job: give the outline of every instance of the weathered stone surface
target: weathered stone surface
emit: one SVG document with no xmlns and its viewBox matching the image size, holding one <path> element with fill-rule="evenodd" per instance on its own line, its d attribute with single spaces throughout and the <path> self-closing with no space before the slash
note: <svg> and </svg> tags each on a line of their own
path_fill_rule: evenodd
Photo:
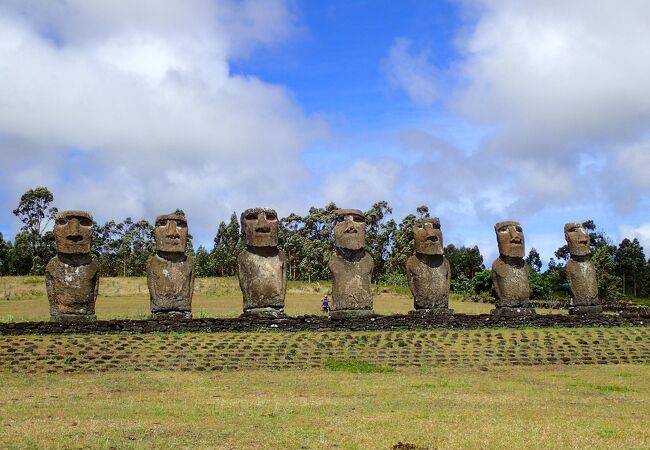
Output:
<svg viewBox="0 0 650 450">
<path fill-rule="evenodd" d="M 588 234 L 581 223 L 567 223 L 564 228 L 565 238 L 568 244 L 571 257 L 567 263 L 566 268 L 567 277 L 572 293 L 572 305 L 569 309 L 570 314 L 597 314 L 601 312 L 600 301 L 598 297 L 598 287 L 595 268 L 591 260 L 590 238 Z"/>
<path fill-rule="evenodd" d="M 334 227 L 336 251 L 330 258 L 328 266 L 332 277 L 332 298 L 330 315 L 334 318 L 372 314 L 373 300 L 371 285 L 371 277 L 374 266 L 374 262 L 369 253 L 365 251 L 365 218 L 360 210 L 339 209 L 337 213 L 337 222 Z"/>
<path fill-rule="evenodd" d="M 149 258 L 147 266 L 147 279 L 150 296 L 150 305 L 152 314 L 159 315 L 164 313 L 171 316 L 186 317 L 191 316 L 191 307 L 194 283 L 194 263 L 191 256 L 183 254 L 181 258 L 174 260 L 167 259 L 156 254 Z"/>
<path fill-rule="evenodd" d="M 252 208 L 243 212 L 241 216 L 241 224 L 246 236 L 246 248 L 238 256 L 238 277 L 243 296 L 243 308 L 244 314 L 273 317 L 283 316 L 286 291 L 286 257 L 283 251 L 278 249 L 278 218 L 275 210 L 268 208 Z"/>
<path fill-rule="evenodd" d="M 256 313 L 266 315 L 276 315 L 282 312 L 284 307 L 286 290 L 286 257 L 283 251 L 276 248 L 270 248 L 266 252 L 258 248 L 243 250 L 237 257 L 239 284 L 243 294 L 243 308 L 245 313 Z M 268 314 L 264 313 L 264 308 L 271 308 Z"/>
<path fill-rule="evenodd" d="M 154 318 L 191 318 L 191 306 L 194 284 L 194 263 L 192 257 L 185 254 L 187 245 L 188 229 L 185 216 L 177 214 L 168 214 L 157 216 L 154 231 L 154 235 L 156 242 L 156 254 L 150 257 L 147 264 L 147 281 L 150 294 L 150 301 L 151 311 Z"/>
<path fill-rule="evenodd" d="M 492 275 L 497 308 L 491 312 L 496 315 L 523 315 L 534 314 L 534 309 L 529 308 L 529 268 L 523 257 L 525 253 L 525 242 L 522 228 L 518 222 L 510 221 L 496 223 L 495 228 L 500 255 L 494 262 L 492 266 Z"/>
<path fill-rule="evenodd" d="M 414 299 L 414 308 L 429 313 L 435 313 L 437 309 L 442 309 L 441 313 L 449 313 L 448 306 L 448 300 L 450 288 L 450 280 L 451 274 L 449 262 L 443 255 L 443 240 L 438 218 L 423 218 L 417 220 L 413 228 L 416 254 L 410 257 L 407 261 L 406 267 L 409 286 Z"/>
<path fill-rule="evenodd" d="M 68 210 L 59 212 L 56 217 L 54 231 L 57 255 L 48 262 L 45 276 L 51 319 L 57 321 L 68 321 L 91 320 L 95 318 L 95 306 L 99 285 L 98 265 L 90 255 L 90 249 L 93 220 L 88 212 Z"/>
</svg>

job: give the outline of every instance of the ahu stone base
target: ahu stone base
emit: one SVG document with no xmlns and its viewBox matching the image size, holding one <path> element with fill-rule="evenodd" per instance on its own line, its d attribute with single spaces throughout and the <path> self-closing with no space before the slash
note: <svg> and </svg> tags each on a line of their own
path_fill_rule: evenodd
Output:
<svg viewBox="0 0 650 450">
<path fill-rule="evenodd" d="M 54 316 L 50 316 L 50 321 L 55 322 L 91 322 L 96 321 L 96 315 L 92 314 L 93 315 L 85 314 L 61 314 Z"/>
<path fill-rule="evenodd" d="M 191 319 L 192 315 L 191 311 L 158 311 L 156 312 L 152 312 L 151 319 L 156 320 L 166 320 L 187 319 Z"/>
<path fill-rule="evenodd" d="M 602 306 L 598 305 L 591 305 L 589 306 L 572 306 L 568 309 L 570 315 L 596 315 L 601 314 L 603 310 Z"/>
<path fill-rule="evenodd" d="M 497 307 L 490 312 L 491 315 L 498 317 L 510 317 L 531 316 L 536 315 L 535 309 L 531 307 Z"/>
<path fill-rule="evenodd" d="M 366 317 L 373 316 L 374 312 L 371 310 L 331 310 L 329 316 L 333 319 L 341 319 L 359 317 Z"/>
<path fill-rule="evenodd" d="M 419 309 L 413 310 L 408 312 L 409 315 L 424 316 L 434 316 L 453 315 L 455 310 L 448 308 L 433 308 L 429 309 L 427 308 L 425 309 Z"/>
<path fill-rule="evenodd" d="M 265 307 L 260 308 L 252 308 L 244 310 L 243 315 L 245 316 L 250 315 L 260 317 L 272 318 L 276 318 L 285 317 L 285 313 L 283 308 Z"/>
</svg>

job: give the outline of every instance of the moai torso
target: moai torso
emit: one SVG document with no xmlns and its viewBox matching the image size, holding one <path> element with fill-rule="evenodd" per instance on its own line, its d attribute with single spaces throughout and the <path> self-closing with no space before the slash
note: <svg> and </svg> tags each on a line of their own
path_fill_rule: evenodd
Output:
<svg viewBox="0 0 650 450">
<path fill-rule="evenodd" d="M 591 259 L 590 236 L 586 231 L 583 224 L 578 222 L 564 224 L 564 230 L 565 238 L 569 248 L 569 252 L 571 256 L 566 266 L 567 277 L 573 296 L 573 307 L 594 306 L 598 306 L 600 303 L 598 296 L 598 286 L 595 269 Z"/>
<path fill-rule="evenodd" d="M 421 309 L 447 308 L 450 288 L 450 266 L 448 261 L 444 256 L 434 257 L 423 255 L 419 258 L 416 254 L 407 259 L 407 275 L 410 289 L 414 299 L 414 306 L 416 310 Z"/>
<path fill-rule="evenodd" d="M 166 312 L 191 312 L 191 305 L 193 293 L 194 277 L 194 263 L 192 257 L 187 255 L 184 260 L 178 261 L 172 261 L 162 258 L 158 255 L 154 255 L 149 258 L 147 266 L 147 279 L 150 295 L 150 304 L 152 313 Z"/>
<path fill-rule="evenodd" d="M 194 284 L 194 262 L 192 257 L 186 254 L 188 235 L 187 220 L 183 214 L 165 214 L 157 217 L 155 222 L 154 233 L 156 244 L 156 254 L 149 258 L 147 264 L 147 282 L 150 294 L 150 307 L 154 318 L 180 317 L 191 318 L 191 306 Z"/>
<path fill-rule="evenodd" d="M 365 250 L 360 258 L 347 258 L 337 253 L 333 254 L 330 258 L 328 266 L 331 273 L 332 281 L 332 294 L 331 311 L 348 310 L 372 310 L 373 306 L 373 299 L 371 285 L 371 277 L 374 266 L 373 259 Z"/>
<path fill-rule="evenodd" d="M 283 310 L 286 290 L 286 257 L 283 251 L 279 250 L 270 255 L 256 253 L 247 249 L 241 252 L 237 257 L 239 283 L 243 296 L 243 306 L 244 310 L 269 307 Z"/>
<path fill-rule="evenodd" d="M 587 259 L 584 261 L 577 261 L 572 258 L 567 262 L 566 269 L 567 277 L 573 296 L 573 304 L 576 306 L 590 306 L 599 304 L 598 293 L 598 287 L 595 268 L 591 260 Z"/>
<path fill-rule="evenodd" d="M 529 271 L 527 263 L 521 258 L 512 258 L 507 262 L 500 258 L 497 258 L 492 265 L 492 272 L 493 280 L 496 296 L 496 307 L 528 307 L 529 301 Z"/>
<path fill-rule="evenodd" d="M 45 276 L 47 293 L 50 307 L 50 315 L 53 320 L 82 319 L 94 319 L 99 280 L 99 267 L 97 262 L 93 260 L 90 254 L 93 220 L 89 213 L 83 211 L 68 210 L 58 212 L 55 220 L 54 231 L 57 255 L 47 263 Z"/>
<path fill-rule="evenodd" d="M 249 208 L 241 214 L 241 225 L 245 235 L 246 248 L 237 257 L 239 283 L 243 297 L 243 313 L 265 317 L 280 317 L 284 315 L 284 308 L 286 289 L 286 257 L 284 252 L 278 248 L 279 221 L 276 211 L 270 208 Z"/>
<path fill-rule="evenodd" d="M 62 256 L 54 256 L 47 265 L 45 277 L 51 317 L 63 315 L 94 316 L 95 312 L 95 307 L 98 290 L 99 278 L 99 264 L 88 256 L 87 263 L 83 264 L 75 263 Z"/>
</svg>

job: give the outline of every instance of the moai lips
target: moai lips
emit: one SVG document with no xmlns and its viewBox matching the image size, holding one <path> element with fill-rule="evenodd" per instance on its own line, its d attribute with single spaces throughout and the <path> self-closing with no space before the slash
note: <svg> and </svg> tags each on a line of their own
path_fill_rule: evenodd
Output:
<svg viewBox="0 0 650 450">
<path fill-rule="evenodd" d="M 518 221 L 504 221 L 496 224 L 495 228 L 500 256 L 494 262 L 492 266 L 492 275 L 496 298 L 496 308 L 491 313 L 495 315 L 504 315 L 511 316 L 535 314 L 534 308 L 529 308 L 529 271 L 527 263 L 523 259 L 525 252 L 525 241 L 522 227 Z"/>
<path fill-rule="evenodd" d="M 48 262 L 45 275 L 48 298 L 50 306 L 50 315 L 52 320 L 93 320 L 95 316 L 95 306 L 98 290 L 99 277 L 98 273 L 99 267 L 90 254 L 93 220 L 91 215 L 87 212 L 75 210 L 68 210 L 58 212 L 55 220 L 54 231 L 57 255 Z"/>
<path fill-rule="evenodd" d="M 581 223 L 569 223 L 564 226 L 565 238 L 569 247 L 570 258 L 566 266 L 567 277 L 572 293 L 572 303 L 569 309 L 569 314 L 598 314 L 602 312 L 602 308 L 598 296 L 598 287 L 595 268 L 591 259 L 590 238 Z"/>
<path fill-rule="evenodd" d="M 452 314 L 454 310 L 448 309 L 448 300 L 450 288 L 450 278 L 451 274 L 449 262 L 443 255 L 443 242 L 439 218 L 423 218 L 417 220 L 413 228 L 416 254 L 407 259 L 407 275 L 410 289 L 414 299 L 415 310 L 410 313 L 429 314 Z"/>
<path fill-rule="evenodd" d="M 273 317 L 283 316 L 286 290 L 286 257 L 283 251 L 278 248 L 279 221 L 275 210 L 268 208 L 251 208 L 243 212 L 241 216 L 241 224 L 246 240 L 246 248 L 238 256 L 238 277 L 243 296 L 243 308 L 244 314 L 249 314 Z"/>
<path fill-rule="evenodd" d="M 365 250 L 365 217 L 361 211 L 353 209 L 338 209 L 336 213 L 336 222 L 334 228 L 334 239 L 336 251 L 330 258 L 328 266 L 332 276 L 332 291 L 331 314 L 332 318 L 366 315 L 371 315 L 373 304 L 371 285 L 371 277 L 374 266 L 373 258 Z"/>
<path fill-rule="evenodd" d="M 194 283 L 194 263 L 192 257 L 186 254 L 188 235 L 188 229 L 186 217 L 177 213 L 157 216 L 154 229 L 154 236 L 156 243 L 156 254 L 150 257 L 147 264 L 147 281 L 150 294 L 150 301 L 151 311 L 154 318 L 191 318 L 191 305 Z"/>
</svg>

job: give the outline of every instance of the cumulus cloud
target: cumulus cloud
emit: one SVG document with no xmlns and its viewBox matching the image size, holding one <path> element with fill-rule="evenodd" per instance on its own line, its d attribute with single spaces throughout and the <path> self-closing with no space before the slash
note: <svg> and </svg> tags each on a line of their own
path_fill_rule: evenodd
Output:
<svg viewBox="0 0 650 450">
<path fill-rule="evenodd" d="M 328 174 L 324 182 L 324 198 L 335 202 L 338 206 L 346 208 L 359 208 L 363 210 L 362 206 L 370 207 L 373 201 L 393 199 L 396 187 L 396 183 L 400 174 L 400 165 L 397 161 L 385 160 L 374 160 L 358 159 L 344 169 Z"/>
<path fill-rule="evenodd" d="M 647 136 L 650 131 L 650 85 L 645 74 L 650 72 L 650 3 L 642 1 L 625 2 L 581 0 L 576 1 L 524 2 L 516 0 L 468 0 L 459 2 L 468 21 L 457 40 L 458 56 L 449 67 L 434 69 L 427 64 L 426 50 L 413 56 L 410 40 L 398 39 L 388 51 L 386 76 L 409 92 L 418 92 L 418 86 L 434 86 L 436 92 L 446 93 L 440 99 L 460 122 L 467 121 L 489 129 L 476 152 L 450 152 L 436 165 L 455 174 L 455 190 L 447 189 L 442 198 L 470 212 L 486 207 L 494 212 L 525 216 L 547 208 L 576 206 L 592 200 L 597 208 L 605 200 L 615 212 L 629 213 L 650 196 L 650 149 Z M 497 200 L 503 192 L 510 201 L 486 202 L 478 192 L 482 190 L 500 193 L 493 196 Z M 405 145 L 417 150 L 418 146 L 412 142 Z M 419 96 L 409 94 L 417 104 Z M 399 76 L 401 72 L 418 76 Z"/>
<path fill-rule="evenodd" d="M 426 51 L 415 54 L 411 51 L 412 42 L 408 39 L 402 37 L 396 39 L 394 43 L 390 48 L 387 56 L 382 65 L 382 69 L 389 82 L 395 87 L 403 89 L 412 101 L 416 103 L 425 105 L 433 103 L 438 98 L 438 90 L 436 80 L 437 73 L 435 68 L 429 61 L 429 56 Z"/>
<path fill-rule="evenodd" d="M 252 77 L 236 76 L 229 72 L 229 60 L 242 57 L 255 47 L 273 45 L 287 38 L 296 27 L 291 8 L 283 0 L 251 1 L 172 0 L 164 2 L 92 1 L 71 0 L 63 2 L 9 1 L 0 5 L 0 129 L 0 146 L 3 156 L 1 185 L 12 204 L 1 206 L 8 211 L 23 190 L 44 183 L 55 193 L 57 206 L 88 208 L 101 220 L 126 216 L 149 217 L 181 206 L 204 233 L 233 210 L 285 198 L 284 208 L 292 208 L 302 200 L 294 192 L 305 176 L 300 153 L 306 144 L 328 132 L 325 123 L 306 116 L 283 88 Z"/>
</svg>

